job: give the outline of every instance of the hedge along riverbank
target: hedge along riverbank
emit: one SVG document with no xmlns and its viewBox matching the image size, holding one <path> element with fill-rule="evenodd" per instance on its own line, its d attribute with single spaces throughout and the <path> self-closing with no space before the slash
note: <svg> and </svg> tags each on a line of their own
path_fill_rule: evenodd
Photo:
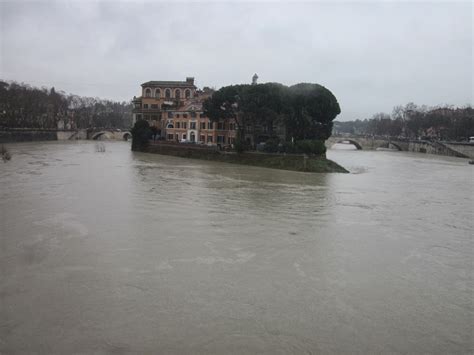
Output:
<svg viewBox="0 0 474 355">
<path fill-rule="evenodd" d="M 328 159 L 324 155 L 318 156 L 309 156 L 293 154 L 274 154 L 246 152 L 242 153 L 228 152 L 221 152 L 212 148 L 181 144 L 153 143 L 142 149 L 140 151 L 151 153 L 167 155 L 179 157 L 214 161 L 278 169 L 296 171 L 319 173 L 327 173 L 331 172 L 348 173 L 346 169 L 334 162 Z"/>
</svg>

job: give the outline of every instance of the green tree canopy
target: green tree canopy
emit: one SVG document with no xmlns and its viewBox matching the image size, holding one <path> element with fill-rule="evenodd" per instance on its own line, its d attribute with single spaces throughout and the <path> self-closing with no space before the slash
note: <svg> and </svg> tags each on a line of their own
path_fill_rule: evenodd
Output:
<svg viewBox="0 0 474 355">
<path fill-rule="evenodd" d="M 334 120 L 341 111 L 338 101 L 331 91 L 320 85 L 307 83 L 301 83 L 293 86 L 289 87 L 289 105 L 285 106 L 287 109 L 287 113 L 285 122 L 287 129 L 288 136 L 292 137 L 296 140 L 305 139 L 312 139 L 325 140 L 330 137 Z"/>
<path fill-rule="evenodd" d="M 240 138 L 242 139 L 246 126 L 265 125 L 270 129 L 270 135 L 274 124 L 284 124 L 286 128 L 286 135 L 288 140 L 317 139 L 326 139 L 330 136 L 332 128 L 332 122 L 340 112 L 340 107 L 334 95 L 327 89 L 320 85 L 303 83 L 288 87 L 278 83 L 267 83 L 254 85 L 235 85 L 223 87 L 215 92 L 212 97 L 206 100 L 203 105 L 205 113 L 213 121 L 229 118 L 235 119 L 239 132 Z"/>
</svg>

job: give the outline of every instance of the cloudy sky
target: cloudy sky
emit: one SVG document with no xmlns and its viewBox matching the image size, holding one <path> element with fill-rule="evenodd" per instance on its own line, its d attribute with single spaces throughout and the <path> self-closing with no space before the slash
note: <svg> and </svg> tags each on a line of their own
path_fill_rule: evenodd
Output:
<svg viewBox="0 0 474 355">
<path fill-rule="evenodd" d="M 338 98 L 342 111 L 339 121 L 370 117 L 375 112 L 391 112 L 393 106 L 410 102 L 429 105 L 447 104 L 464 105 L 473 102 L 473 6 L 471 1 L 459 2 L 222 2 L 84 1 L 0 1 L 0 79 L 26 82 L 36 86 L 54 86 L 58 89 L 77 94 L 119 100 L 128 100 L 139 93 L 140 83 L 150 80 L 184 80 L 186 76 L 195 76 L 198 87 L 209 86 L 217 88 L 225 85 L 250 82 L 252 75 L 258 73 L 260 82 L 279 82 L 289 85 L 301 82 L 316 82 L 329 88 Z"/>
</svg>

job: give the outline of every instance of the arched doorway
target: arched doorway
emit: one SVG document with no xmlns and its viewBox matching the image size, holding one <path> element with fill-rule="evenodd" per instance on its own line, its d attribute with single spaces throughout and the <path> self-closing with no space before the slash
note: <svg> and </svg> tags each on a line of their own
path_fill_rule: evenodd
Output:
<svg viewBox="0 0 474 355">
<path fill-rule="evenodd" d="M 196 136 L 194 132 L 191 132 L 190 135 L 190 142 L 195 142 L 196 140 Z"/>
</svg>

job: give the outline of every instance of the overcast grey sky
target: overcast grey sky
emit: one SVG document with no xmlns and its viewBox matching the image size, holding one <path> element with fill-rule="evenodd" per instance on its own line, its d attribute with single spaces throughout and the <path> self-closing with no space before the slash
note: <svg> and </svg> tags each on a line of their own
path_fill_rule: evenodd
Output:
<svg viewBox="0 0 474 355">
<path fill-rule="evenodd" d="M 260 82 L 279 82 L 289 85 L 301 82 L 314 82 L 324 85 L 337 96 L 342 110 L 339 121 L 370 117 L 375 112 L 391 112 L 393 106 L 410 102 L 429 105 L 446 104 L 461 105 L 473 103 L 473 8 L 472 2 L 305 2 L 189 2 L 95 1 L 0 1 L 1 28 L 0 79 L 22 81 L 37 86 L 52 86 L 75 94 L 119 100 L 128 100 L 139 93 L 141 83 L 150 80 L 184 80 L 186 76 L 194 76 L 199 87 L 209 86 L 218 88 L 225 85 L 250 82 L 252 75 L 258 73 Z"/>
</svg>

